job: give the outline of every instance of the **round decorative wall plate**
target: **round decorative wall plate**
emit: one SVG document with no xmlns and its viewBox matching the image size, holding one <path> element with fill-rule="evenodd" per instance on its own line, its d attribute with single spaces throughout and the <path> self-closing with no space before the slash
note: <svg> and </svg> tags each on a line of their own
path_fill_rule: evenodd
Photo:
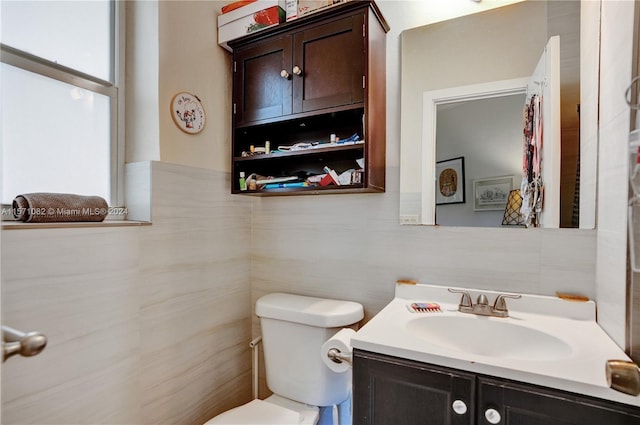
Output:
<svg viewBox="0 0 640 425">
<path fill-rule="evenodd" d="M 179 92 L 171 99 L 171 113 L 174 123 L 183 131 L 190 134 L 197 134 L 204 128 L 205 122 L 205 111 L 199 98 L 191 93 L 185 92 Z"/>
</svg>

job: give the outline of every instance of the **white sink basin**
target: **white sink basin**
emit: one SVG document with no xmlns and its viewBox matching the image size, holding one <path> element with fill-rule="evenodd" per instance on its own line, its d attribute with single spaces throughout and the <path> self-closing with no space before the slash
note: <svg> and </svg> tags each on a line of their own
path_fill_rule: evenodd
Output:
<svg viewBox="0 0 640 425">
<path fill-rule="evenodd" d="M 570 302 L 557 297 L 527 294 L 522 294 L 522 298 L 508 302 L 510 318 L 485 317 L 458 312 L 460 295 L 449 292 L 446 286 L 419 284 L 397 284 L 395 290 L 395 298 L 351 337 L 351 346 L 362 353 L 371 352 L 414 361 L 513 380 L 640 406 L 640 399 L 611 389 L 606 379 L 605 366 L 610 359 L 631 360 L 624 352 L 600 327 L 596 321 L 595 302 Z M 431 302 L 440 304 L 441 312 L 416 313 L 410 307 L 413 302 Z M 472 299 L 482 293 L 492 300 L 500 294 L 496 291 L 480 291 L 469 289 Z"/>
<path fill-rule="evenodd" d="M 572 352 L 571 346 L 560 339 L 548 333 L 524 326 L 519 325 L 515 319 L 493 318 L 457 313 L 461 315 L 438 315 L 416 318 L 407 322 L 406 326 L 409 333 L 430 343 L 451 350 L 490 357 L 521 360 L 557 360 L 570 357 Z"/>
</svg>

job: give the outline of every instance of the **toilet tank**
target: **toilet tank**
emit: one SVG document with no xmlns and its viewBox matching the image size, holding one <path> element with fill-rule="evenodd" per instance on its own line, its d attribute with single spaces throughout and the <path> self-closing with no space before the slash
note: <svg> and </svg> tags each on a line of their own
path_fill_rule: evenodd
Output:
<svg viewBox="0 0 640 425">
<path fill-rule="evenodd" d="M 256 315 L 260 318 L 267 384 L 270 390 L 281 396 L 304 403 L 316 406 L 327 406 L 337 404 L 343 401 L 349 396 L 351 388 L 351 371 L 340 373 L 334 372 L 325 365 L 321 356 L 321 345 L 343 328 L 356 326 L 364 315 L 362 305 L 354 302 L 327 299 L 280 293 L 273 293 L 261 297 L 256 304 Z"/>
</svg>

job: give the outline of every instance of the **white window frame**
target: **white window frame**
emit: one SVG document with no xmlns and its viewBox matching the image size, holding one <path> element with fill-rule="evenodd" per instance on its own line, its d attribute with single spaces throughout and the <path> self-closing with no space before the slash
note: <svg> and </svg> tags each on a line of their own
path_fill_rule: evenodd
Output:
<svg viewBox="0 0 640 425">
<path fill-rule="evenodd" d="M 105 95 L 111 99 L 110 105 L 110 127 L 111 132 L 110 149 L 110 206 L 119 207 L 124 207 L 124 184 L 125 128 L 124 123 L 125 89 L 125 2 L 110 0 L 111 6 L 111 32 L 112 44 L 110 77 L 111 81 L 106 81 L 85 73 L 6 45 L 0 43 L 0 62 L 71 85 Z"/>
</svg>

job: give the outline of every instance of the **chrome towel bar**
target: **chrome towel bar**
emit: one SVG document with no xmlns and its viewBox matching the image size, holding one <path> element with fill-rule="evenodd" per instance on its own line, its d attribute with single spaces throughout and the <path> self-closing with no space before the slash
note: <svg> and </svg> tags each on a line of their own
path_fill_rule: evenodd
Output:
<svg viewBox="0 0 640 425">
<path fill-rule="evenodd" d="M 44 334 L 37 332 L 31 332 L 25 333 L 3 325 L 2 328 L 3 343 L 2 341 L 3 355 L 3 362 L 7 360 L 10 357 L 17 354 L 28 357 L 37 355 L 44 349 L 47 343 L 47 339 Z"/>
</svg>

